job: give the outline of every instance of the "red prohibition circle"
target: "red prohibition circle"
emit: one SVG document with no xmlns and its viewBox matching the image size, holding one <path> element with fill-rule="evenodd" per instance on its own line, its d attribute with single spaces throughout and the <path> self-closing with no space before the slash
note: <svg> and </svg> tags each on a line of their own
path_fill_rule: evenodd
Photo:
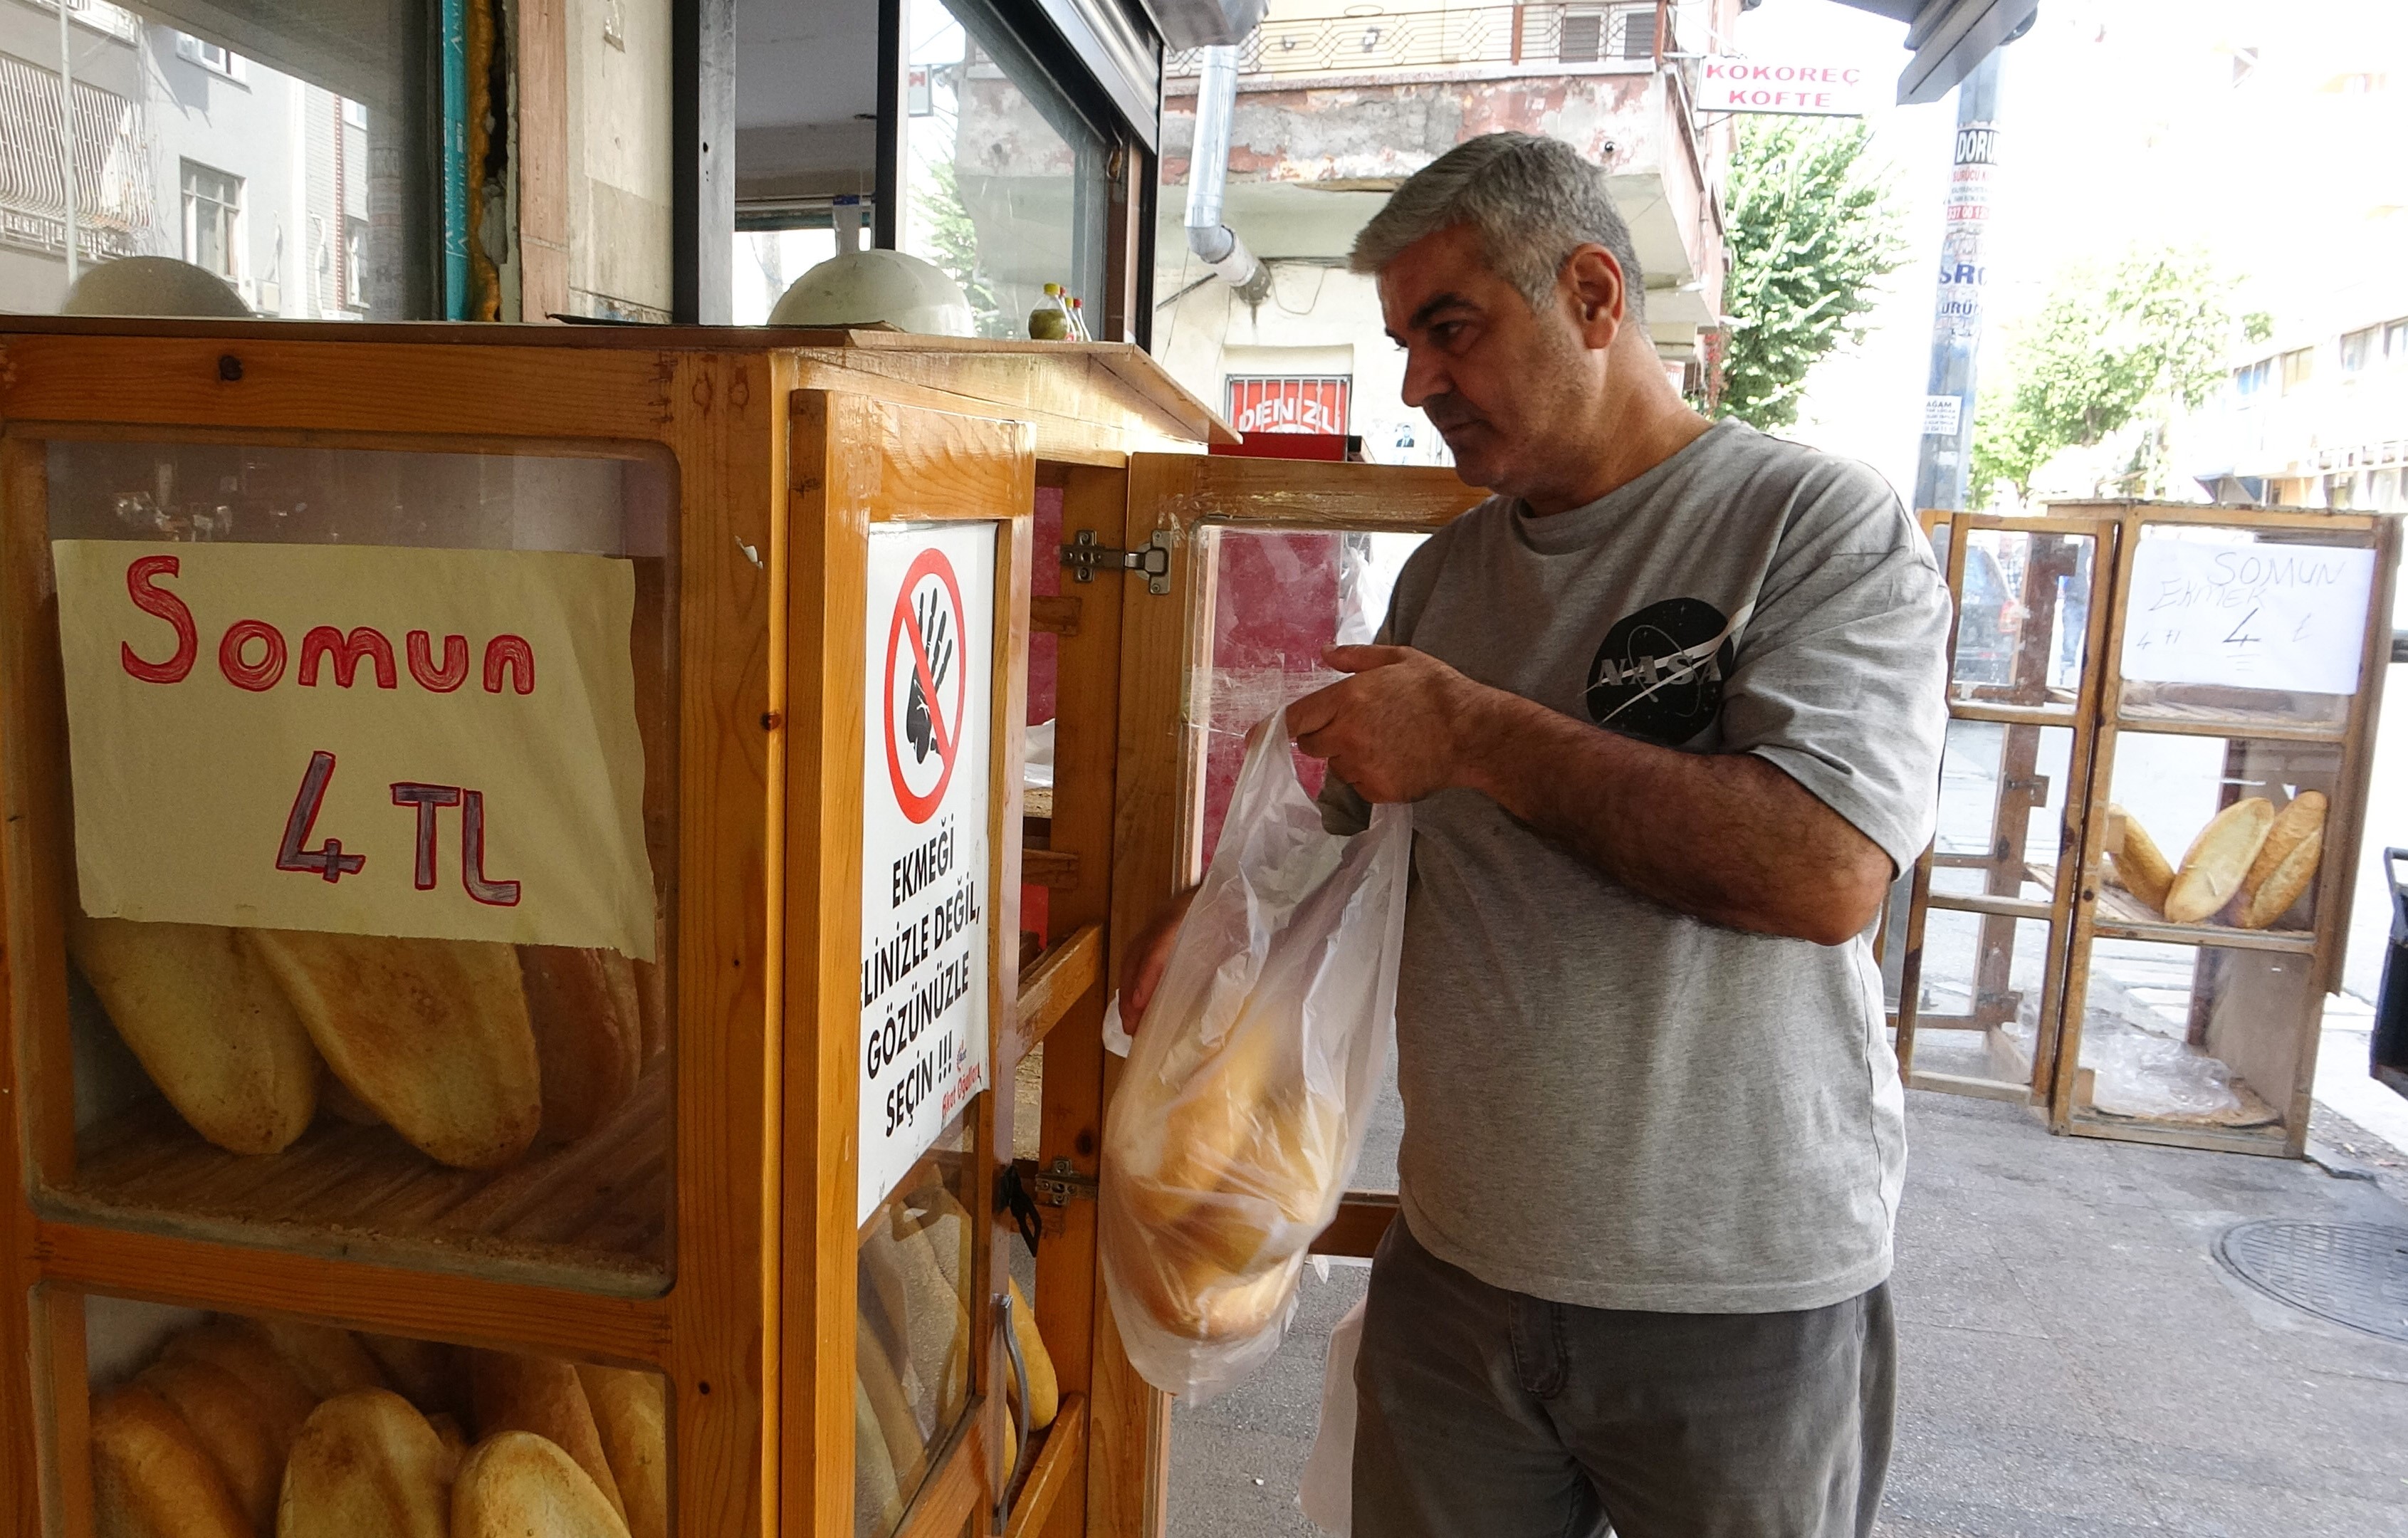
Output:
<svg viewBox="0 0 2408 1538">
<path fill-rule="evenodd" d="M 895 706 L 896 668 L 910 623 L 911 596 L 924 577 L 934 574 L 940 580 L 950 599 L 957 632 L 966 629 L 966 611 L 954 571 L 940 550 L 929 547 L 918 555 L 903 580 L 891 623 L 882 688 L 885 746 L 891 782 L 900 809 L 910 823 L 923 824 L 933 816 L 943 798 L 959 755 L 960 731 L 968 704 L 967 635 L 962 637 L 963 665 L 955 669 L 958 697 L 949 730 L 939 745 L 942 767 L 938 783 L 925 797 L 915 794 L 907 783 L 900 760 Z M 932 680 L 924 677 L 921 683 L 933 717 L 944 723 Z M 913 667 L 924 668 L 924 660 L 913 647 Z"/>
</svg>

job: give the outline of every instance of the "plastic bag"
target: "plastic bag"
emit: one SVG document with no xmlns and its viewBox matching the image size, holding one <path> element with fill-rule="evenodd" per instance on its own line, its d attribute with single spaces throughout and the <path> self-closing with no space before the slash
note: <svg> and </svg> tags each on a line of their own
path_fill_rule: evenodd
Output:
<svg viewBox="0 0 2408 1538">
<path fill-rule="evenodd" d="M 1301 1475 L 1298 1502 L 1306 1516 L 1321 1529 L 1343 1538 L 1351 1532 L 1352 1466 L 1357 1411 L 1354 1373 L 1367 1309 L 1367 1301 L 1357 1302 L 1333 1329 L 1326 1359 L 1320 1418 L 1316 1436 Z"/>
<path fill-rule="evenodd" d="M 1211 865 L 1178 935 L 1107 1117 L 1100 1198 L 1101 1259 L 1111 1303 L 1131 1361 L 1155 1387 L 1200 1401 L 1234 1385 L 1275 1351 L 1292 1311 L 1307 1247 L 1334 1216 L 1358 1153 L 1390 1049 L 1412 841 L 1408 808 L 1375 807 L 1369 830 L 1352 839 L 1329 834 L 1295 772 L 1282 712 L 1255 728 Z"/>
</svg>

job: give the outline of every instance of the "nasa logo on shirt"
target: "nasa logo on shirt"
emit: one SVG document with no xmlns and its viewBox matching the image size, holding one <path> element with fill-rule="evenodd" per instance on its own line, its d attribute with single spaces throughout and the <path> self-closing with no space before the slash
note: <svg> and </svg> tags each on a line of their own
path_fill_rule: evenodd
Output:
<svg viewBox="0 0 2408 1538">
<path fill-rule="evenodd" d="M 1607 632 L 1587 672 L 1584 701 L 1598 726 L 1669 746 L 1688 742 L 1713 723 L 1721 711 L 1725 681 L 1734 666 L 1737 636 L 1748 611 L 1732 621 L 1713 605 L 1698 598 L 1672 598 L 1651 604 L 1615 623 Z"/>
</svg>

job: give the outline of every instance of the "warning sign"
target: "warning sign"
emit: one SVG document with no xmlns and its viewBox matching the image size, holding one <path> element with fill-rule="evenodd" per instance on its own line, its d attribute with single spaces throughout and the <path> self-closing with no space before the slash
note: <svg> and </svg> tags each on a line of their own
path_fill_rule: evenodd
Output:
<svg viewBox="0 0 2408 1538">
<path fill-rule="evenodd" d="M 987 1081 L 989 946 L 993 895 L 988 889 L 995 525 L 974 524 L 874 526 L 869 547 L 864 780 L 863 917 L 859 1214 L 863 1222 Z"/>
</svg>

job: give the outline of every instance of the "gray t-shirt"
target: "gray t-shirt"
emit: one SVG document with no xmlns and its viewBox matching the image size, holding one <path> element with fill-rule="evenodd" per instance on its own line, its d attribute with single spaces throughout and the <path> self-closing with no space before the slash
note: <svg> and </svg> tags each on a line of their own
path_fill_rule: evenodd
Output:
<svg viewBox="0 0 2408 1538">
<path fill-rule="evenodd" d="M 1416 804 L 1414 868 L 1398 993 L 1398 1073 L 1407 1115 L 1399 1161 L 1404 1215 L 1426 1248 L 1492 1285 L 1571 1304 L 1669 1312 L 1768 1312 L 1819 1307 L 1855 1296 L 1886 1278 L 1904 1152 L 1903 1104 L 1869 934 L 1838 947 L 1738 932 L 1693 919 L 1630 892 L 1473 791 L 1450 790 Z M 1931 836 L 1943 725 L 1947 597 L 1927 540 L 1871 469 L 1725 421 L 1641 477 L 1587 506 L 1543 519 L 1495 497 L 1426 541 L 1399 576 L 1385 632 L 1484 683 L 1631 736 L 1694 752 L 1754 752 L 1786 771 L 1907 869 Z M 1333 828 L 1361 826 L 1361 801 L 1334 778 L 1324 800 Z"/>
</svg>

